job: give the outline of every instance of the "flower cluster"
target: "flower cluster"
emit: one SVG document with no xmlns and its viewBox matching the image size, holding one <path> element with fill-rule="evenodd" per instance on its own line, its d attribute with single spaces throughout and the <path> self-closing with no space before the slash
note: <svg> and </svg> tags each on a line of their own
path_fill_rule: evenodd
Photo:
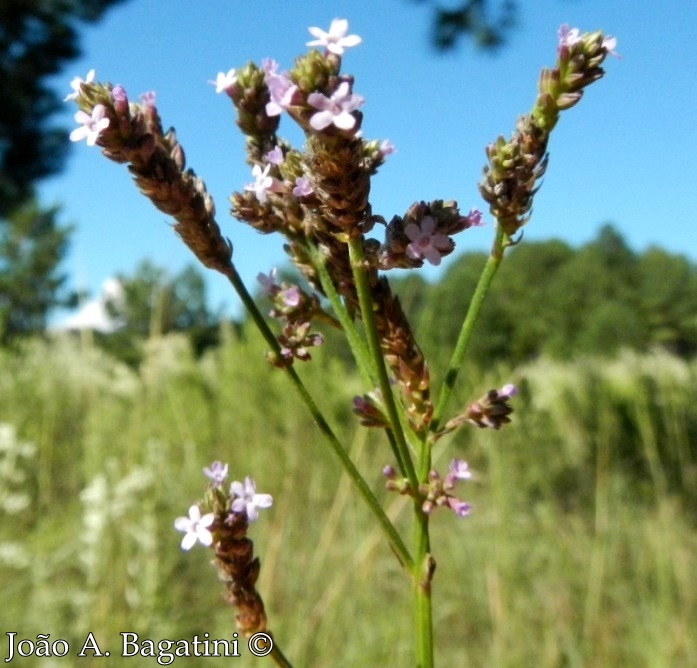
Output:
<svg viewBox="0 0 697 668">
<path fill-rule="evenodd" d="M 292 363 L 295 358 L 304 361 L 312 359 L 307 349 L 323 344 L 323 336 L 319 333 L 310 331 L 312 319 L 320 317 L 333 322 L 329 315 L 324 312 L 316 295 L 309 295 L 297 285 L 284 282 L 276 283 L 276 268 L 267 275 L 260 273 L 257 279 L 262 286 L 267 297 L 272 301 L 273 305 L 269 315 L 284 322 L 283 332 L 278 338 L 281 354 L 267 353 L 267 359 L 276 366 L 282 366 Z"/>
<path fill-rule="evenodd" d="M 559 119 L 560 112 L 574 106 L 582 97 L 584 88 L 605 75 L 600 65 L 608 55 L 613 55 L 618 40 L 598 32 L 581 34 L 565 25 L 559 29 L 558 61 L 555 68 L 542 70 L 538 86 L 538 97 L 531 112 L 519 118 L 514 132 L 508 140 L 501 136 L 486 148 L 489 163 L 484 170 L 484 176 L 479 185 L 480 192 L 490 206 L 490 211 L 508 237 L 512 237 L 529 219 L 534 195 L 547 166 L 548 159 L 547 146 L 549 135 Z"/>
<path fill-rule="evenodd" d="M 514 410 L 509 404 L 510 399 L 518 393 L 515 385 L 508 383 L 498 390 L 494 389 L 490 390 L 478 400 L 468 405 L 464 411 L 447 422 L 443 431 L 439 433 L 439 437 L 452 431 L 465 423 L 469 423 L 481 428 L 491 428 L 496 430 L 500 429 L 503 425 L 511 422 L 510 415 Z"/>
<path fill-rule="evenodd" d="M 257 520 L 261 509 L 269 508 L 273 501 L 271 495 L 257 493 L 255 483 L 251 477 L 246 477 L 244 482 L 235 481 L 231 483 L 227 494 L 223 489 L 229 465 L 216 461 L 202 470 L 209 482 L 203 501 L 190 507 L 188 516 L 178 517 L 174 523 L 174 528 L 185 533 L 180 546 L 186 551 L 198 543 L 215 550 L 215 564 L 220 578 L 226 585 L 229 601 L 236 609 L 237 627 L 243 634 L 249 635 L 266 629 L 266 616 L 263 602 L 255 587 L 260 567 L 259 560 L 253 555 L 253 542 L 246 536 L 249 524 Z"/>
<path fill-rule="evenodd" d="M 423 512 L 430 515 L 436 507 L 447 507 L 460 517 L 467 517 L 471 512 L 471 505 L 461 500 L 453 494 L 457 480 L 468 480 L 472 478 L 472 474 L 466 462 L 458 459 L 452 459 L 447 474 L 443 477 L 435 470 L 430 471 L 427 482 L 419 485 L 418 490 L 414 491 L 407 479 L 398 477 L 394 469 L 389 466 L 383 467 L 383 475 L 387 478 L 386 489 L 420 499 Z"/>
</svg>

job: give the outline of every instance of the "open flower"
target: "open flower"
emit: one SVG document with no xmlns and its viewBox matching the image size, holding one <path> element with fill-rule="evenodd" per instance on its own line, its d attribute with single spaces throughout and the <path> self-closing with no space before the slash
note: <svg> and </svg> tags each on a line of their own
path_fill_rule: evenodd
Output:
<svg viewBox="0 0 697 668">
<path fill-rule="evenodd" d="M 95 70 L 91 69 L 84 80 L 78 76 L 74 77 L 71 82 L 70 85 L 74 92 L 66 96 L 63 101 L 74 100 L 79 96 L 80 92 L 81 84 L 86 83 L 90 83 L 93 81 L 95 74 Z"/>
<path fill-rule="evenodd" d="M 293 187 L 292 194 L 297 197 L 305 197 L 310 195 L 314 191 L 308 179 L 304 177 L 297 177 L 295 182 L 295 186 Z"/>
<path fill-rule="evenodd" d="M 262 169 L 260 165 L 254 165 L 252 172 L 255 182 L 250 184 L 245 185 L 244 190 L 254 192 L 259 202 L 262 204 L 266 202 L 269 192 L 275 192 L 283 185 L 268 174 L 272 165 L 268 164 Z"/>
<path fill-rule="evenodd" d="M 176 530 L 185 532 L 181 545 L 182 549 L 189 550 L 197 541 L 205 546 L 211 546 L 213 539 L 212 533 L 208 529 L 212 524 L 214 520 L 214 513 L 208 513 L 201 517 L 200 508 L 196 505 L 192 505 L 189 510 L 189 516 L 176 518 L 174 524 Z"/>
<path fill-rule="evenodd" d="M 70 133 L 70 140 L 76 142 L 86 138 L 87 145 L 93 146 L 102 130 L 109 126 L 110 120 L 106 116 L 106 107 L 101 104 L 97 104 L 93 109 L 91 115 L 81 110 L 74 115 L 74 120 L 82 125 L 74 130 Z"/>
<path fill-rule="evenodd" d="M 235 69 L 231 69 L 226 73 L 222 72 L 218 72 L 217 76 L 215 81 L 209 80 L 209 84 L 215 85 L 217 93 L 225 92 L 229 94 L 230 91 L 237 81 Z"/>
<path fill-rule="evenodd" d="M 220 487 L 227 477 L 228 471 L 228 464 L 224 464 L 219 461 L 214 461 L 210 467 L 204 467 L 203 472 L 206 477 L 213 482 L 215 487 Z"/>
<path fill-rule="evenodd" d="M 364 97 L 350 93 L 348 82 L 342 82 L 330 98 L 320 93 L 315 92 L 310 94 L 307 99 L 308 103 L 319 111 L 310 118 L 310 125 L 316 130 L 322 130 L 332 124 L 340 129 L 347 130 L 355 127 L 356 119 L 351 113 L 364 102 Z"/>
<path fill-rule="evenodd" d="M 349 48 L 357 45 L 362 41 L 359 35 L 350 35 L 346 36 L 348 29 L 348 21 L 345 19 L 333 19 L 328 33 L 316 27 L 311 27 L 307 30 L 317 39 L 307 42 L 307 46 L 318 46 L 325 47 L 326 50 L 336 55 L 342 55 L 345 48 Z"/>
<path fill-rule="evenodd" d="M 230 487 L 230 495 L 236 497 L 233 501 L 231 507 L 232 512 L 238 514 L 244 513 L 250 523 L 255 521 L 258 517 L 260 509 L 271 507 L 273 500 L 272 496 L 268 494 L 257 494 L 255 482 L 251 477 L 247 476 L 245 479 L 244 484 L 238 481 L 233 482 Z"/>
<path fill-rule="evenodd" d="M 452 251 L 454 242 L 446 235 L 436 231 L 436 222 L 432 216 L 424 216 L 419 227 L 414 223 L 410 223 L 405 227 L 404 232 L 411 242 L 407 245 L 406 253 L 409 258 L 416 260 L 423 258 L 435 266 L 439 265 L 443 256 Z"/>
</svg>

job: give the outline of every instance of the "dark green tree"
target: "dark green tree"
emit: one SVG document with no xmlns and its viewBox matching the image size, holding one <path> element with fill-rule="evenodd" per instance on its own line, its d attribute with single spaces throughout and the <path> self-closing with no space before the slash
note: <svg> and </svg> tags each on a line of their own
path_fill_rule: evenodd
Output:
<svg viewBox="0 0 697 668">
<path fill-rule="evenodd" d="M 518 11 L 518 2 L 514 0 L 462 0 L 458 3 L 450 3 L 444 8 L 439 0 L 414 0 L 418 4 L 428 3 L 433 5 L 433 18 L 432 39 L 436 48 L 445 51 L 454 49 L 461 37 L 470 37 L 477 47 L 492 50 L 503 45 L 511 28 L 515 25 Z"/>
<path fill-rule="evenodd" d="M 68 148 L 68 135 L 66 129 L 54 126 L 51 117 L 62 103 L 56 93 L 48 88 L 46 81 L 48 77 L 61 71 L 68 61 L 75 59 L 80 54 L 77 32 L 80 24 L 98 21 L 107 8 L 122 0 L 0 0 L 0 128 L 0 219 L 32 196 L 34 185 L 42 178 L 57 172 L 62 166 Z"/>
<path fill-rule="evenodd" d="M 58 270 L 67 248 L 72 227 L 58 223 L 58 207 L 43 209 L 33 200 L 19 208 L 14 210 L 0 227 L 0 343 L 4 345 L 20 336 L 44 332 L 49 311 L 56 307 L 74 305 L 75 296 L 65 290 L 66 276 Z"/>
</svg>

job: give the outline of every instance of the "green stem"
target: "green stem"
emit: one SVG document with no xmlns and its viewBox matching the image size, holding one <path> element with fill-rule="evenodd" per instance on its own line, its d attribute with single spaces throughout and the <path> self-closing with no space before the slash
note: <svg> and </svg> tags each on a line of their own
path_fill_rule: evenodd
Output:
<svg viewBox="0 0 697 668">
<path fill-rule="evenodd" d="M 434 653 L 431 584 L 433 570 L 431 566 L 429 528 L 429 516 L 423 512 L 420 502 L 414 504 L 415 522 L 415 565 L 412 575 L 412 579 L 414 591 L 414 613 L 415 653 L 418 668 L 432 668 L 434 664 Z"/>
<path fill-rule="evenodd" d="M 346 452 L 295 370 L 293 366 L 284 366 L 285 370 L 329 445 L 340 460 L 346 472 L 352 480 L 385 533 L 402 565 L 408 569 L 413 569 L 413 560 L 395 527 L 387 516 L 370 488 Z M 280 353 L 280 347 L 277 340 L 242 281 L 233 264 L 231 262 L 225 274 L 245 306 L 265 340 L 274 352 Z"/>
<path fill-rule="evenodd" d="M 363 321 L 373 366 L 378 379 L 378 385 L 385 403 L 387 415 L 399 454 L 399 458 L 405 469 L 406 476 L 413 490 L 418 489 L 418 480 L 409 448 L 397 409 L 380 345 L 373 308 L 373 303 L 365 263 L 365 259 L 361 237 L 353 237 L 348 240 L 349 256 Z"/>
<path fill-rule="evenodd" d="M 505 248 L 511 244 L 509 237 L 505 233 L 500 225 L 497 225 L 496 235 L 494 241 L 491 254 L 488 258 L 473 295 L 446 372 L 446 376 L 440 391 L 429 430 L 431 434 L 437 432 L 463 362 L 465 353 L 472 335 L 486 295 L 502 259 Z M 424 472 L 423 461 L 419 473 L 423 475 L 429 473 L 427 468 Z"/>
<path fill-rule="evenodd" d="M 274 643 L 270 655 L 269 655 L 276 665 L 282 668 L 292 668 L 292 663 L 287 659 L 283 653 L 280 648 L 274 640 Z"/>
<path fill-rule="evenodd" d="M 304 248 L 312 257 L 314 267 L 317 272 L 323 290 L 332 307 L 333 311 L 342 327 L 364 383 L 372 387 L 378 383 L 370 363 L 370 354 L 365 342 L 360 335 L 340 296 L 337 291 L 326 267 L 324 259 L 316 248 L 309 244 Z"/>
</svg>

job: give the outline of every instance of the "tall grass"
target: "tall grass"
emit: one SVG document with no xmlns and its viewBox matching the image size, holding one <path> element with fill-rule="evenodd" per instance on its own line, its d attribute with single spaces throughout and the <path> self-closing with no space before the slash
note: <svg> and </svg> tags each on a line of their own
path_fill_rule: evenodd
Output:
<svg viewBox="0 0 697 668">
<path fill-rule="evenodd" d="M 0 352 L 0 576 L 2 629 L 30 638 L 45 632 L 79 647 L 90 630 L 112 658 L 74 660 L 76 665 L 118 666 L 119 632 L 135 631 L 143 638 L 230 638 L 235 625 L 205 549 L 182 553 L 172 523 L 203 490 L 201 467 L 218 458 L 229 462 L 233 479 L 253 473 L 260 490 L 274 494 L 274 507 L 250 532 L 262 562 L 260 586 L 275 634 L 297 666 L 407 665 L 411 656 L 409 605 L 393 556 L 331 459 L 313 425 L 281 375 L 263 364 L 263 344 L 245 330 L 227 333 L 224 346 L 196 362 L 183 339 L 171 337 L 149 341 L 146 361 L 138 374 L 88 346 L 69 339 L 30 344 L 20 353 Z M 515 373 L 522 388 L 512 426 L 500 432 L 461 430 L 446 454 L 463 456 L 477 473 L 468 495 L 475 512 L 467 520 L 436 512 L 432 522 L 436 564 L 434 606 L 439 664 L 465 666 L 697 666 L 697 365 L 659 354 L 640 356 L 627 353 L 610 362 L 590 358 L 563 363 L 540 360 Z M 393 516 L 402 514 L 404 499 L 382 492 L 381 468 L 391 457 L 351 415 L 351 399 L 360 385 L 344 368 L 318 354 L 315 362 L 302 367 L 308 384 L 329 402 L 329 414 Z M 471 373 L 459 394 L 462 402 L 509 378 L 503 371 L 488 379 Z M 256 665 L 244 649 L 237 665 Z M 71 665 L 67 657 L 54 665 Z"/>
</svg>

